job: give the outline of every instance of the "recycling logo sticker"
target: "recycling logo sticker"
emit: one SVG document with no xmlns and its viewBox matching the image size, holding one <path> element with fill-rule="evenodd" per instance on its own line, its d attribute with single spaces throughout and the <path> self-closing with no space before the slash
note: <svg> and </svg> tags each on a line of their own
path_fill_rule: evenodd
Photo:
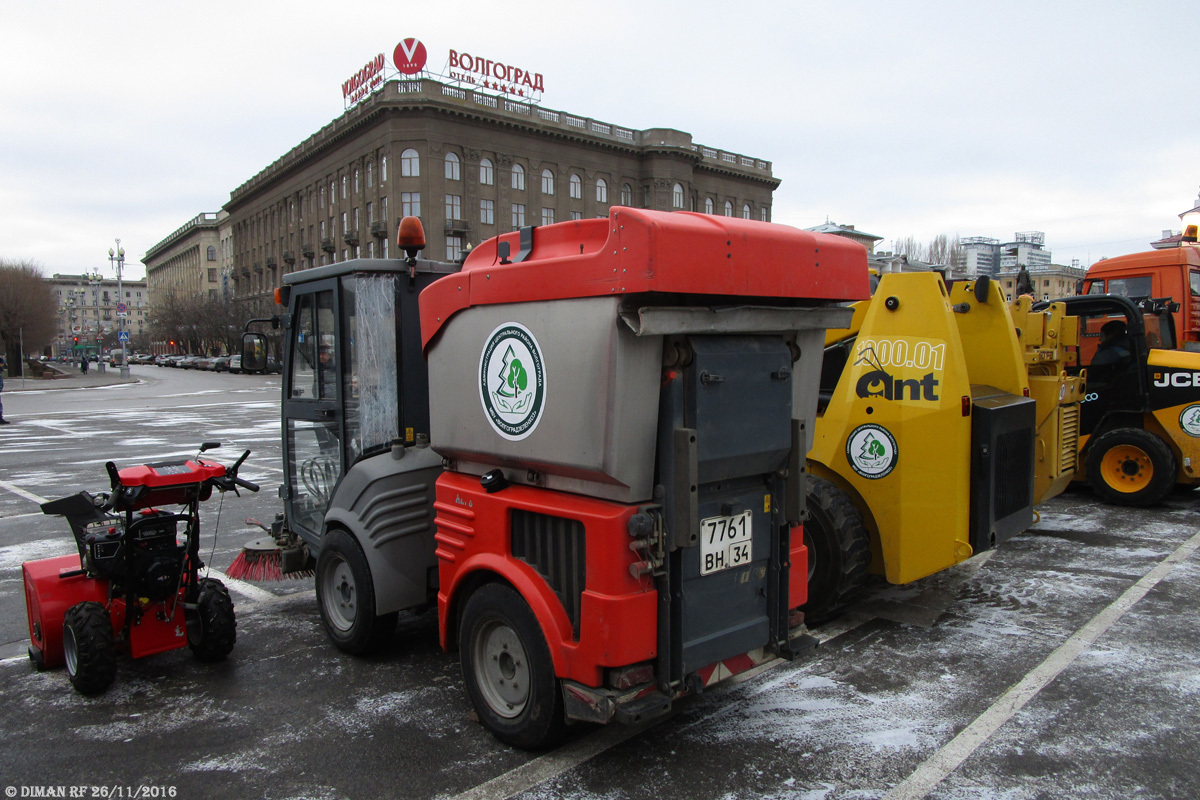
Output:
<svg viewBox="0 0 1200 800">
<path fill-rule="evenodd" d="M 856 428 L 848 438 L 846 446 L 846 456 L 851 466 L 858 475 L 871 480 L 883 478 L 892 472 L 898 460 L 898 449 L 895 438 L 889 431 L 877 424 L 863 424 Z"/>
<path fill-rule="evenodd" d="M 1185 408 L 1181 413 L 1179 419 L 1179 423 L 1182 430 L 1189 436 L 1200 438 L 1200 404 L 1193 404 Z"/>
<path fill-rule="evenodd" d="M 546 391 L 546 378 L 543 358 L 537 340 L 527 328 L 517 322 L 507 322 L 497 327 L 488 337 L 482 351 L 479 367 L 479 383 L 480 399 L 486 416 L 495 431 L 505 439 L 519 441 L 530 435 L 536 428 L 541 418 L 545 403 Z"/>
</svg>

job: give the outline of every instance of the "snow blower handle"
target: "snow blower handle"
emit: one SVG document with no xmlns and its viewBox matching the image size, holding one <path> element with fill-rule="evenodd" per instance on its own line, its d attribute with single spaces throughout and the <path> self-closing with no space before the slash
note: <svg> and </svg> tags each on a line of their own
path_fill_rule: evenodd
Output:
<svg viewBox="0 0 1200 800">
<path fill-rule="evenodd" d="M 248 448 L 237 461 L 231 466 L 226 469 L 225 476 L 221 479 L 217 479 L 230 488 L 237 486 L 247 489 L 252 492 L 258 492 L 260 488 L 257 484 L 238 477 L 237 473 L 243 463 L 251 452 Z"/>
</svg>

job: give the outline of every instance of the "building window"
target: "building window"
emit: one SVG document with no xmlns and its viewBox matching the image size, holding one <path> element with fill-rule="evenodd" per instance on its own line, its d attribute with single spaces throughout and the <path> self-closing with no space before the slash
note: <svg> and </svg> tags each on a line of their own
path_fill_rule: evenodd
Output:
<svg viewBox="0 0 1200 800">
<path fill-rule="evenodd" d="M 387 178 L 387 156 L 385 155 L 381 157 L 380 175 L 380 179 L 381 183 L 386 182 Z"/>
<path fill-rule="evenodd" d="M 511 179 L 512 189 L 521 191 L 525 191 L 525 172 L 523 168 L 520 164 L 513 164 L 511 171 Z"/>
<path fill-rule="evenodd" d="M 456 153 L 450 152 L 445 157 L 445 179 L 457 181 L 461 179 L 461 167 L 460 160 Z"/>
<path fill-rule="evenodd" d="M 388 213 L 388 199 L 384 196 L 380 201 L 381 215 L 380 219 L 387 225 L 391 225 Z"/>
<path fill-rule="evenodd" d="M 744 203 L 742 210 L 742 218 L 747 220 L 751 219 L 751 209 L 749 203 Z"/>
<path fill-rule="evenodd" d="M 631 185 L 627 183 L 622 185 L 621 194 L 621 200 L 620 204 L 624 206 L 631 206 L 633 201 L 633 191 Z"/>
<path fill-rule="evenodd" d="M 361 193 L 361 173 L 360 169 L 356 167 L 353 174 L 354 176 L 354 190 L 355 194 Z"/>
<path fill-rule="evenodd" d="M 715 205 L 713 199 L 710 197 L 705 199 L 705 213 L 710 214 L 715 214 Z"/>
<path fill-rule="evenodd" d="M 596 187 L 596 201 L 602 203 L 607 203 L 607 183 L 603 178 L 597 180 Z"/>
<path fill-rule="evenodd" d="M 494 201 L 489 199 L 482 199 L 480 202 L 480 218 L 481 224 L 494 225 Z"/>
<path fill-rule="evenodd" d="M 420 173 L 419 162 L 419 157 L 416 151 L 410 148 L 402 152 L 401 159 L 401 173 L 402 177 L 419 177 Z"/>
<path fill-rule="evenodd" d="M 649 185 L 645 185 L 642 189 L 642 208 L 650 208 L 650 189 Z"/>
<path fill-rule="evenodd" d="M 733 205 L 731 201 L 727 200 L 724 205 L 724 215 L 727 217 L 733 217 Z"/>
<path fill-rule="evenodd" d="M 673 209 L 684 209 L 684 191 L 682 185 L 676 182 L 673 187 Z"/>
<path fill-rule="evenodd" d="M 512 228 L 515 229 L 525 226 L 525 204 L 512 204 Z"/>
<path fill-rule="evenodd" d="M 207 247 L 207 261 L 216 261 L 217 257 L 216 252 L 216 247 L 211 245 Z"/>
<path fill-rule="evenodd" d="M 461 237 L 457 236 L 446 236 L 446 258 L 450 261 L 460 261 L 462 258 L 462 251 L 463 245 Z"/>
<path fill-rule="evenodd" d="M 553 172 L 548 169 L 544 169 L 541 174 L 541 192 L 545 195 L 553 195 L 555 190 L 554 185 L 555 180 Z"/>
<path fill-rule="evenodd" d="M 571 220 L 582 220 L 582 213 L 578 211 L 569 212 Z"/>
<path fill-rule="evenodd" d="M 445 195 L 445 212 L 447 220 L 458 220 L 462 219 L 461 208 L 461 196 L 457 195 Z"/>
<path fill-rule="evenodd" d="M 762 206 L 760 209 L 760 220 L 764 222 L 768 222 L 768 211 L 766 206 Z"/>
<path fill-rule="evenodd" d="M 217 268 L 208 268 L 207 272 L 208 274 L 208 282 L 217 282 Z"/>
<path fill-rule="evenodd" d="M 555 219 L 555 212 L 553 208 L 549 208 L 543 207 L 541 211 L 541 225 L 550 225 L 554 223 Z"/>
<path fill-rule="evenodd" d="M 367 188 L 373 188 L 374 184 L 374 161 L 368 161 L 367 166 Z"/>
<path fill-rule="evenodd" d="M 319 207 L 323 209 L 326 207 L 326 189 L 324 185 L 320 186 L 319 197 Z"/>
<path fill-rule="evenodd" d="M 479 170 L 479 181 L 481 185 L 494 185 L 494 169 L 492 161 L 486 157 L 481 160 Z"/>
<path fill-rule="evenodd" d="M 343 211 L 341 215 L 341 230 L 343 235 L 349 232 L 348 223 L 348 216 L 347 212 Z"/>
<path fill-rule="evenodd" d="M 569 179 L 569 197 L 572 199 L 582 199 L 582 183 L 580 177 L 576 174 L 572 174 Z"/>
<path fill-rule="evenodd" d="M 343 175 L 341 181 L 341 198 L 345 200 L 348 196 L 348 177 L 345 175 Z"/>
<path fill-rule="evenodd" d="M 419 217 L 421 214 L 421 198 L 419 192 L 405 192 L 401 194 L 402 204 L 402 216 L 414 216 Z"/>
<path fill-rule="evenodd" d="M 368 224 L 375 222 L 373 203 L 371 202 L 367 202 L 366 207 L 367 216 L 367 220 Z"/>
</svg>

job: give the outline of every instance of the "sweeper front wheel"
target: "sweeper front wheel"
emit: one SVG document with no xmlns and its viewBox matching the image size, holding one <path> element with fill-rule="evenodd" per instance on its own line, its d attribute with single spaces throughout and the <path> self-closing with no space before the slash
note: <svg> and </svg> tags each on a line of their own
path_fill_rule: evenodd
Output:
<svg viewBox="0 0 1200 800">
<path fill-rule="evenodd" d="M 198 582 L 198 597 L 195 609 L 186 610 L 186 620 L 188 644 L 196 658 L 207 663 L 223 660 L 233 649 L 236 639 L 236 620 L 233 603 L 227 589 L 221 581 L 211 578 L 201 578 Z"/>
<path fill-rule="evenodd" d="M 329 636 L 338 648 L 348 653 L 359 655 L 375 652 L 388 642 L 394 632 L 398 616 L 397 611 L 377 616 L 374 589 L 367 560 L 355 539 L 346 532 L 335 529 L 328 532 L 322 545 L 317 563 L 316 589 L 322 622 Z"/>
<path fill-rule="evenodd" d="M 68 676 L 76 690 L 85 695 L 96 694 L 103 691 L 114 681 L 116 673 L 116 656 L 114 638 L 109 614 L 102 604 L 88 601 L 74 605 L 65 613 L 63 627 L 63 652 Z"/>
</svg>

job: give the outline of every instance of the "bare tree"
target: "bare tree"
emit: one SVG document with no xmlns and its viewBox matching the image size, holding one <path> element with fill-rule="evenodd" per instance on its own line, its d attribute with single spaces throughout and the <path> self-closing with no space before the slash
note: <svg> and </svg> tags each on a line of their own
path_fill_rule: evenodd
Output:
<svg viewBox="0 0 1200 800">
<path fill-rule="evenodd" d="M 50 343 L 56 334 L 57 305 L 52 289 L 35 264 L 29 261 L 12 261 L 0 258 L 0 337 L 10 372 L 15 375 L 22 357 L 21 346 L 28 352 L 39 350 Z"/>
</svg>

